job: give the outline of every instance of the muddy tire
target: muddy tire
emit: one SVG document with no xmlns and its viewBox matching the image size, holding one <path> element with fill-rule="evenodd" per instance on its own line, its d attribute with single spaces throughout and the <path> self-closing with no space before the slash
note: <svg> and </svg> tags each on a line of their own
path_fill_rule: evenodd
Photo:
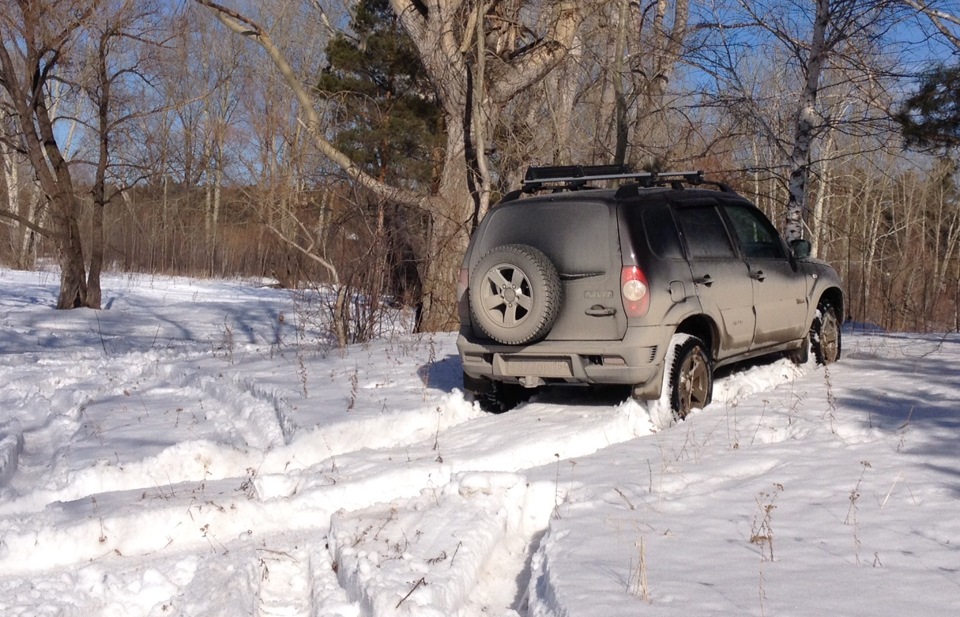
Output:
<svg viewBox="0 0 960 617">
<path fill-rule="evenodd" d="M 842 345 L 842 337 L 839 320 L 835 310 L 828 302 L 822 302 L 818 307 L 817 315 L 812 324 L 810 332 L 811 347 L 817 364 L 822 365 L 828 365 L 840 360 Z"/>
<path fill-rule="evenodd" d="M 673 360 L 669 367 L 668 378 L 665 385 L 669 390 L 669 398 L 672 412 L 676 420 L 684 420 L 693 409 L 702 409 L 712 401 L 713 377 L 712 364 L 705 345 L 701 339 L 686 335 L 675 335 L 671 342 L 673 350 Z"/>
</svg>

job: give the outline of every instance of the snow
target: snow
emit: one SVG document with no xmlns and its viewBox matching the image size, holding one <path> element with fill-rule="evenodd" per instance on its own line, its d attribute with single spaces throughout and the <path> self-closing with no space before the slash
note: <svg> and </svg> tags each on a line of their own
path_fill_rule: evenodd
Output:
<svg viewBox="0 0 960 617">
<path fill-rule="evenodd" d="M 185 615 L 422 616 L 811 615 L 952 614 L 960 604 L 960 449 L 960 336 L 845 331 L 843 360 L 827 369 L 775 359 L 718 374 L 713 404 L 671 427 L 660 401 L 645 405 L 623 400 L 623 392 L 550 391 L 503 415 L 486 414 L 462 395 L 454 335 L 386 333 L 375 342 L 338 351 L 316 331 L 316 310 L 307 298 L 255 282 L 110 275 L 104 278 L 105 311 L 54 311 L 56 275 L 0 270 L 0 615 Z"/>
</svg>

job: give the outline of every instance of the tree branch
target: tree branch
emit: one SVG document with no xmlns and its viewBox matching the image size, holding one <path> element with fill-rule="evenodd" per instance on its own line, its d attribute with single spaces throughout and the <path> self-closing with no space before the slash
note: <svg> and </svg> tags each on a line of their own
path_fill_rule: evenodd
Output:
<svg viewBox="0 0 960 617">
<path fill-rule="evenodd" d="M 488 68 L 489 78 L 488 82 L 490 99 L 500 103 L 506 103 L 522 91 L 540 80 L 564 58 L 573 43 L 577 29 L 584 16 L 579 3 L 565 0 L 559 4 L 557 18 L 547 34 L 541 42 L 525 53 L 507 62 L 496 64 Z"/>
<path fill-rule="evenodd" d="M 223 24 L 232 31 L 253 41 L 263 49 L 280 73 L 288 87 L 292 90 L 306 118 L 304 125 L 320 152 L 338 166 L 350 177 L 366 189 L 385 199 L 397 203 L 422 209 L 429 209 L 430 201 L 429 197 L 386 184 L 366 173 L 322 135 L 321 126 L 321 119 L 314 106 L 314 99 L 300 81 L 293 68 L 265 30 L 255 22 L 237 12 L 209 0 L 194 0 L 199 4 L 211 10 Z"/>
<path fill-rule="evenodd" d="M 925 2 L 914 0 L 902 0 L 905 4 L 927 16 L 933 24 L 955 47 L 960 48 L 960 36 L 952 32 L 944 23 L 944 21 L 948 22 L 956 26 L 960 26 L 960 17 L 932 7 Z"/>
<path fill-rule="evenodd" d="M 333 280 L 333 285 L 339 285 L 340 281 L 337 268 L 332 264 L 314 251 L 312 243 L 310 247 L 303 247 L 301 244 L 290 238 L 274 225 L 264 222 L 265 226 L 282 242 L 321 266 L 329 272 Z M 298 222 L 302 228 L 303 225 Z"/>
<path fill-rule="evenodd" d="M 33 231 L 46 237 L 53 239 L 65 239 L 64 234 L 59 234 L 49 229 L 45 228 L 30 220 L 17 214 L 13 213 L 9 211 L 0 209 L 0 218 L 12 220 Z"/>
</svg>

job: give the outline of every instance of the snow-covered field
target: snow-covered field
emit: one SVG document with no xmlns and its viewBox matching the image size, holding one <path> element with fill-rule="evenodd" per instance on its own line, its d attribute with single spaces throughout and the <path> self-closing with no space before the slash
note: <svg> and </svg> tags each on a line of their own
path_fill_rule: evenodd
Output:
<svg viewBox="0 0 960 617">
<path fill-rule="evenodd" d="M 547 392 L 505 415 L 487 415 L 462 398 L 454 335 L 396 335 L 342 352 L 318 343 L 302 305 L 287 293 L 242 282 L 111 276 L 104 278 L 105 311 L 55 312 L 56 276 L 0 270 L 0 615 L 179 615 L 428 616 L 809 615 L 953 615 L 960 605 L 960 337 L 845 332 L 845 358 L 828 370 L 779 360 L 719 376 L 713 405 L 675 426 L 663 427 L 656 410 L 609 395 L 572 391 Z"/>
</svg>

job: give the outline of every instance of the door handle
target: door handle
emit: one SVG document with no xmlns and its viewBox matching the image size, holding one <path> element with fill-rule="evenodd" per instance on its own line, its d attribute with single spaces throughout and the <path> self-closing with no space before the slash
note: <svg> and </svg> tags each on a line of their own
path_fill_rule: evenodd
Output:
<svg viewBox="0 0 960 617">
<path fill-rule="evenodd" d="M 714 282 L 712 278 L 709 274 L 703 276 L 695 279 L 694 282 L 697 285 L 703 285 L 708 287 L 712 286 L 713 282 Z"/>
<path fill-rule="evenodd" d="M 612 307 L 607 307 L 600 305 L 593 305 L 584 312 L 590 316 L 599 317 L 612 316 L 616 314 L 616 309 Z"/>
<path fill-rule="evenodd" d="M 758 270 L 756 271 L 751 273 L 751 278 L 754 278 L 753 279 L 761 282 L 765 280 L 765 275 L 762 270 Z"/>
</svg>

